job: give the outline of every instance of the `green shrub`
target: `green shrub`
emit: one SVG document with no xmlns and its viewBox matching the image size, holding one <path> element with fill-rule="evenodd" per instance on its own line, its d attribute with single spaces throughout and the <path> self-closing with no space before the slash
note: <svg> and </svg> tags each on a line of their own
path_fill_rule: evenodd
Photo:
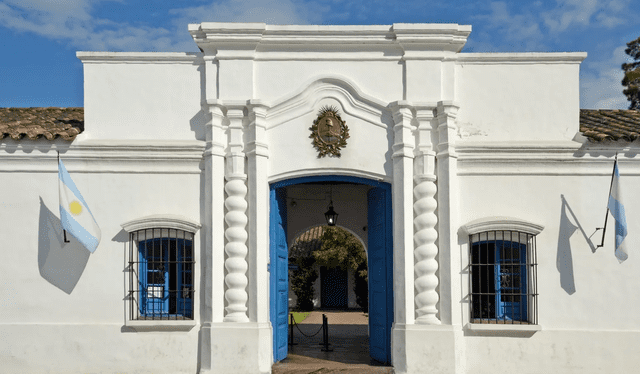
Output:
<svg viewBox="0 0 640 374">
<path fill-rule="evenodd" d="M 354 290 L 356 297 L 356 303 L 362 308 L 365 313 L 368 313 L 368 281 L 367 262 L 363 261 L 359 266 L 355 274 Z"/>
<path fill-rule="evenodd" d="M 290 259 L 291 263 L 298 266 L 298 269 L 290 271 L 290 277 L 291 287 L 297 298 L 296 306 L 296 310 L 301 311 L 310 311 L 314 309 L 313 300 L 315 291 L 313 285 L 318 277 L 318 275 L 314 268 L 315 259 L 312 257 L 304 257 L 300 258 Z"/>
</svg>

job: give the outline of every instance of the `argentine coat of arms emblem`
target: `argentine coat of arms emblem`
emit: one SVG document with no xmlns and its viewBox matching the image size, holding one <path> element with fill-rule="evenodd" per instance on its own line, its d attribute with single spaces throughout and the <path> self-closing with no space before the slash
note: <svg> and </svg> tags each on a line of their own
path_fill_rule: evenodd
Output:
<svg viewBox="0 0 640 374">
<path fill-rule="evenodd" d="M 337 157 L 341 156 L 340 150 L 347 145 L 346 139 L 350 138 L 346 121 L 342 120 L 336 107 L 332 106 L 323 106 L 318 113 L 318 118 L 313 122 L 313 126 L 310 128 L 312 132 L 311 137 L 314 145 L 319 152 L 318 157 L 323 157 L 327 155 L 332 155 Z"/>
</svg>

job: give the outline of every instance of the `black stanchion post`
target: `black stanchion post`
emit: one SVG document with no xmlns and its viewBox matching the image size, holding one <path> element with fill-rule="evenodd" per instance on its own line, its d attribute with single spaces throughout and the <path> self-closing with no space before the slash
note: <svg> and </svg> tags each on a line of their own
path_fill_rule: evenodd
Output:
<svg viewBox="0 0 640 374">
<path fill-rule="evenodd" d="M 290 329 L 289 344 L 290 346 L 297 345 L 297 343 L 294 343 L 293 334 L 294 324 L 295 322 L 294 317 L 294 316 L 291 312 L 290 317 Z"/>
<path fill-rule="evenodd" d="M 330 345 L 328 339 L 328 322 L 327 318 L 325 314 L 323 314 L 323 342 L 324 348 L 320 349 L 325 352 L 330 352 L 334 349 L 330 349 L 329 346 Z"/>
</svg>

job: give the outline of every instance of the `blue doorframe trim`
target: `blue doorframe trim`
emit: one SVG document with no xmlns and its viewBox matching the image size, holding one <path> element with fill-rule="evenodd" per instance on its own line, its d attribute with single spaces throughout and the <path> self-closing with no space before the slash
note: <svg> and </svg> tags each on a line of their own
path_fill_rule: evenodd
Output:
<svg viewBox="0 0 640 374">
<path fill-rule="evenodd" d="M 271 183 L 270 185 L 270 189 L 286 187 L 291 185 L 318 182 L 343 182 L 361 184 L 376 187 L 380 187 L 383 185 L 390 185 L 390 183 L 359 177 L 339 175 L 321 175 L 317 176 L 310 176 L 293 178 Z"/>
<path fill-rule="evenodd" d="M 381 188 L 387 191 L 388 197 L 386 203 L 388 207 L 386 210 L 388 222 L 392 222 L 391 204 L 392 200 L 391 195 L 391 184 L 387 182 L 359 177 L 339 175 L 318 175 L 316 176 L 309 176 L 292 178 L 270 183 L 269 186 L 270 194 L 274 194 L 279 189 L 292 185 L 319 182 L 341 182 L 365 185 Z M 274 332 L 273 336 L 274 340 L 274 361 L 278 361 L 276 350 L 276 326 L 274 326 L 276 312 L 275 308 L 278 303 L 273 298 L 277 281 L 274 267 L 271 263 L 270 272 L 270 282 L 271 298 L 270 307 L 273 309 L 270 311 L 272 326 Z M 387 257 L 387 264 L 392 264 L 387 269 L 389 284 L 393 285 L 393 273 L 392 250 L 385 252 L 385 257 Z M 386 307 L 392 312 L 387 314 L 389 328 L 393 320 L 393 295 L 392 291 L 387 293 L 387 303 Z M 392 248 L 392 240 L 390 235 L 387 239 L 387 248 Z M 390 339 L 387 348 L 388 362 L 390 362 Z M 273 261 L 274 249 L 270 244 L 270 255 Z M 270 198 L 270 204 L 273 204 L 275 199 Z M 274 233 L 270 232 L 270 236 Z"/>
</svg>

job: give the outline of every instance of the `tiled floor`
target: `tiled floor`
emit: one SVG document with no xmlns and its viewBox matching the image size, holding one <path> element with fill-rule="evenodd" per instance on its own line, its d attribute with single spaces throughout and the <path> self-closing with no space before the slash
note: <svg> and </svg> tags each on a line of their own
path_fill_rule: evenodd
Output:
<svg viewBox="0 0 640 374">
<path fill-rule="evenodd" d="M 388 366 L 383 366 L 369 357 L 368 336 L 368 319 L 362 312 L 313 312 L 305 320 L 294 329 L 294 345 L 289 347 L 289 353 L 286 359 L 275 364 L 272 369 L 274 374 L 305 374 L 312 373 L 317 374 L 340 373 L 369 374 L 380 374 L 393 373 L 393 369 Z M 313 337 L 306 337 L 302 334 L 311 335 L 320 330 L 321 326 L 323 313 L 327 315 L 329 327 L 329 334 L 330 352 L 322 352 L 322 331 Z"/>
</svg>

